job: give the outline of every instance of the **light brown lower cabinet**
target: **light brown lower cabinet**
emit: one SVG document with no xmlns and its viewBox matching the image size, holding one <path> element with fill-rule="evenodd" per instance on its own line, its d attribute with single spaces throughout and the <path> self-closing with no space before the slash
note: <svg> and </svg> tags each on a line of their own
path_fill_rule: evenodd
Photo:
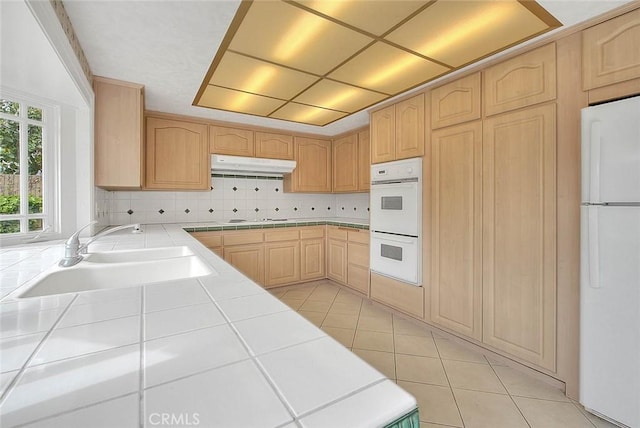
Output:
<svg viewBox="0 0 640 428">
<path fill-rule="evenodd" d="M 327 261 L 327 277 L 366 295 L 369 295 L 369 233 L 365 230 L 328 226 Z"/>
<path fill-rule="evenodd" d="M 371 273 L 371 283 L 370 287 L 372 299 L 392 307 L 415 317 L 423 318 L 424 314 L 424 288 L 412 285 L 384 276 L 373 273 Z"/>
<path fill-rule="evenodd" d="M 300 280 L 300 244 L 297 240 L 296 241 L 283 242 L 269 243 L 265 244 L 265 274 L 264 285 L 267 287 L 299 282 Z"/>
<path fill-rule="evenodd" d="M 329 238 L 327 244 L 327 277 L 341 283 L 346 283 L 347 279 L 347 242 Z"/>
<path fill-rule="evenodd" d="M 195 232 L 191 235 L 255 282 L 267 288 L 298 283 L 298 282 L 326 278 L 325 230 L 325 226 L 309 226 L 279 229 L 254 229 L 238 231 L 223 231 Z"/>
<path fill-rule="evenodd" d="M 264 284 L 264 245 L 260 244 L 247 244 L 249 245 L 244 245 L 225 247 L 223 251 L 224 256 L 224 260 L 228 262 L 249 278 L 259 284 Z"/>
<path fill-rule="evenodd" d="M 301 259 L 300 280 L 303 281 L 325 278 L 325 242 L 323 238 L 319 239 L 304 239 L 300 241 L 300 251 Z"/>
</svg>

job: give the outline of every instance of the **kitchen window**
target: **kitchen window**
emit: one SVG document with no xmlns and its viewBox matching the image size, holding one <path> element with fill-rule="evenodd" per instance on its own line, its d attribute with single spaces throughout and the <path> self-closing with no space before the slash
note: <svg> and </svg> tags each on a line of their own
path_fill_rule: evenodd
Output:
<svg viewBox="0 0 640 428">
<path fill-rule="evenodd" d="M 56 223 L 57 193 L 56 188 L 58 135 L 56 129 L 58 110 L 55 106 L 40 102 L 32 98 L 17 96 L 3 92 L 0 96 L 0 237 L 28 235 L 36 235 L 46 232 L 55 232 L 58 228 Z"/>
</svg>

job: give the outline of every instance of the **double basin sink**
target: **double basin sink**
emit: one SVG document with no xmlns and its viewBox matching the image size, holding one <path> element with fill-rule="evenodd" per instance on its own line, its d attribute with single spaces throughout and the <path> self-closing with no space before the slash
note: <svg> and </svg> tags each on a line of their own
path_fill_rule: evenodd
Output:
<svg viewBox="0 0 640 428">
<path fill-rule="evenodd" d="M 86 254 L 81 262 L 71 267 L 62 267 L 56 266 L 44 272 L 17 289 L 8 296 L 9 300 L 50 295 L 122 288 L 160 282 L 199 277 L 207 275 L 217 275 L 217 273 L 187 246 L 170 247 L 102 252 Z"/>
</svg>

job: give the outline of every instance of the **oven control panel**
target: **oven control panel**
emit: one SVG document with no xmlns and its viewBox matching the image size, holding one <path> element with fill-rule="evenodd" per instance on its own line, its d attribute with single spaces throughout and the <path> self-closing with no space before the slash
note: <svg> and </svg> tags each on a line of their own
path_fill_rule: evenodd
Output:
<svg viewBox="0 0 640 428">
<path fill-rule="evenodd" d="M 421 180 L 422 174 L 422 158 L 413 158 L 371 165 L 371 179 L 372 183 L 379 181 L 416 179 Z"/>
</svg>

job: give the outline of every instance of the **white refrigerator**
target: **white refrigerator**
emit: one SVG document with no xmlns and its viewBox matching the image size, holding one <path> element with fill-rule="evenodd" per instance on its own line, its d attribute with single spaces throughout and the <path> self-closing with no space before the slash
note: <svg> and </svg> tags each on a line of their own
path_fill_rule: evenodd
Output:
<svg viewBox="0 0 640 428">
<path fill-rule="evenodd" d="M 582 109 L 582 196 L 581 217 L 580 330 L 580 402 L 589 411 L 622 426 L 640 428 L 640 96 Z"/>
</svg>

